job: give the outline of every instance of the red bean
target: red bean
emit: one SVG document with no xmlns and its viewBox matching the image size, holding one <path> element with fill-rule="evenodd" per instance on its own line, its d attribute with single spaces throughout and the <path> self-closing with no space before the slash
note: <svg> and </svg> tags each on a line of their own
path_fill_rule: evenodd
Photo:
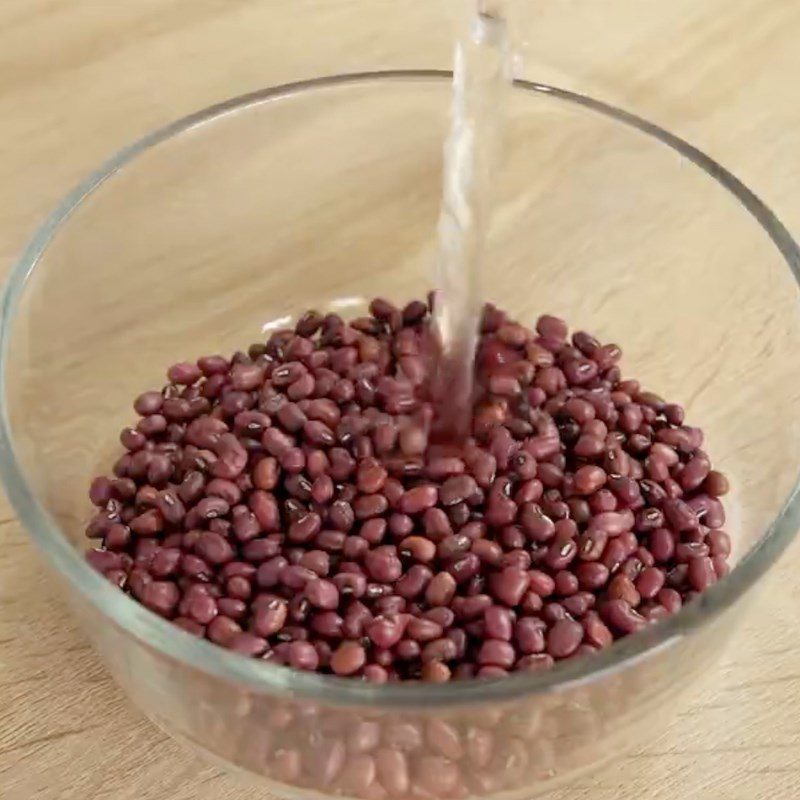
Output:
<svg viewBox="0 0 800 800">
<path fill-rule="evenodd" d="M 127 550 L 130 544 L 132 537 L 130 528 L 126 525 L 117 523 L 110 526 L 105 534 L 104 543 L 105 547 L 109 550 L 118 551 L 123 551 Z"/>
<path fill-rule="evenodd" d="M 546 462 L 538 463 L 536 476 L 541 482 L 546 489 L 550 489 L 559 488 L 562 484 L 564 480 L 564 474 L 562 469 L 551 463 Z"/>
<path fill-rule="evenodd" d="M 610 646 L 613 641 L 613 634 L 605 624 L 595 612 L 589 611 L 581 622 L 584 632 L 583 637 L 585 642 L 600 649 Z"/>
<path fill-rule="evenodd" d="M 725 532 L 721 530 L 710 530 L 706 538 L 710 550 L 710 554 L 714 557 L 726 557 L 730 555 L 731 551 L 731 540 L 729 535 Z"/>
<path fill-rule="evenodd" d="M 368 458 L 361 462 L 358 469 L 357 476 L 357 484 L 359 491 L 368 494 L 373 494 L 380 491 L 383 487 L 388 476 L 387 472 L 377 460 L 373 458 Z"/>
<path fill-rule="evenodd" d="M 209 639 L 217 644 L 225 646 L 232 637 L 241 632 L 240 626 L 233 620 L 226 616 L 218 615 L 207 625 L 207 632 Z"/>
<path fill-rule="evenodd" d="M 422 485 L 409 490 L 400 498 L 399 509 L 403 514 L 415 515 L 420 513 L 429 508 L 433 507 L 437 501 L 438 495 L 436 487 Z"/>
<path fill-rule="evenodd" d="M 547 653 L 557 659 L 567 658 L 575 652 L 583 639 L 584 633 L 583 628 L 579 623 L 569 619 L 561 619 L 556 622 L 547 634 Z"/>
<path fill-rule="evenodd" d="M 578 543 L 573 539 L 565 540 L 555 539 L 548 549 L 545 558 L 545 562 L 550 569 L 554 571 L 559 571 L 565 569 L 574 559 L 578 552 Z"/>
<path fill-rule="evenodd" d="M 663 510 L 671 528 L 677 532 L 692 530 L 698 527 L 698 523 L 697 518 L 693 509 L 680 499 L 669 499 L 664 501 L 663 506 Z"/>
<path fill-rule="evenodd" d="M 147 391 L 138 396 L 134 402 L 134 408 L 138 414 L 143 416 L 157 414 L 161 409 L 163 402 L 163 396 L 161 392 L 155 391 Z"/>
<path fill-rule="evenodd" d="M 420 677 L 424 681 L 434 683 L 442 683 L 447 682 L 451 679 L 452 675 L 450 668 L 445 664 L 439 661 L 433 660 L 422 664 Z"/>
<path fill-rule="evenodd" d="M 399 431 L 399 446 L 401 451 L 404 456 L 411 457 L 421 455 L 426 449 L 428 442 L 428 437 L 421 428 L 414 425 L 406 425 Z"/>
<path fill-rule="evenodd" d="M 519 519 L 521 526 L 529 538 L 535 542 L 547 542 L 551 540 L 555 534 L 555 525 L 552 519 L 545 514 L 539 505 L 532 503 L 526 503 L 521 507 Z"/>
<path fill-rule="evenodd" d="M 578 557 L 581 561 L 590 562 L 598 561 L 602 556 L 608 542 L 608 534 L 603 528 L 591 529 L 581 534 L 578 543 Z"/>
<path fill-rule="evenodd" d="M 513 646 L 507 641 L 488 638 L 482 644 L 477 655 L 477 660 L 480 665 L 489 665 L 502 667 L 504 669 L 510 669 L 513 665 L 515 661 L 515 651 Z"/>
<path fill-rule="evenodd" d="M 709 555 L 710 551 L 708 545 L 703 542 L 694 542 L 689 541 L 682 542 L 676 546 L 675 553 L 676 560 L 680 563 L 687 563 L 694 558 L 701 558 Z"/>
<path fill-rule="evenodd" d="M 327 580 L 321 579 L 311 579 L 306 582 L 303 591 L 306 598 L 313 607 L 325 610 L 333 610 L 337 608 L 339 603 L 339 592 L 335 584 Z"/>
<path fill-rule="evenodd" d="M 365 565 L 368 572 L 371 577 L 378 581 L 390 583 L 398 580 L 402 574 L 402 566 L 395 547 L 391 545 L 379 547 L 367 553 L 365 560 Z"/>
<path fill-rule="evenodd" d="M 484 627 L 485 635 L 490 638 L 499 640 L 508 641 L 512 638 L 513 626 L 513 618 L 510 611 L 505 607 L 495 605 L 487 608 L 484 614 Z"/>
<path fill-rule="evenodd" d="M 148 583 L 144 588 L 142 594 L 142 603 L 148 608 L 161 616 L 170 617 L 173 613 L 178 604 L 180 597 L 180 593 L 176 585 L 170 581 L 164 581 L 156 580 Z"/>
<path fill-rule="evenodd" d="M 489 576 L 489 588 L 494 597 L 507 605 L 512 607 L 518 604 L 529 587 L 530 577 L 526 572 L 516 567 L 507 567 Z"/>
<path fill-rule="evenodd" d="M 235 479 L 243 470 L 247 462 L 247 452 L 239 441 L 233 434 L 225 433 L 220 436 L 213 449 L 218 458 L 211 467 L 212 474 L 216 477 L 228 479 Z"/>
<path fill-rule="evenodd" d="M 654 599 L 664 585 L 665 579 L 665 573 L 660 569 L 652 567 L 643 570 L 637 579 L 635 587 L 637 592 L 643 599 L 648 600 Z"/>
<path fill-rule="evenodd" d="M 375 618 L 367 624 L 365 630 L 368 637 L 376 646 L 387 650 L 393 647 L 402 639 L 406 627 L 406 623 L 405 619 L 396 615 L 391 616 L 379 616 Z"/>
<path fill-rule="evenodd" d="M 287 559 L 282 556 L 276 556 L 261 564 L 258 569 L 256 578 L 258 585 L 264 588 L 270 588 L 276 586 L 280 582 L 282 573 L 288 565 Z"/>
<path fill-rule="evenodd" d="M 401 752 L 387 748 L 382 748 L 376 753 L 375 762 L 378 780 L 391 797 L 402 797 L 408 793 L 410 786 L 409 766 L 405 755 Z"/>
<path fill-rule="evenodd" d="M 157 510 L 151 509 L 130 520 L 130 529 L 140 537 L 145 537 L 156 536 L 159 532 L 163 530 L 164 524 L 163 518 Z"/>
<path fill-rule="evenodd" d="M 693 588 L 698 592 L 702 592 L 709 588 L 717 579 L 716 572 L 711 558 L 707 557 L 693 557 L 688 562 L 688 578 Z"/>
<path fill-rule="evenodd" d="M 350 675 L 360 670 L 364 665 L 366 661 L 366 654 L 364 648 L 356 642 L 350 641 L 345 641 L 333 653 L 331 659 L 331 668 L 335 674 L 342 676 Z"/>
<path fill-rule="evenodd" d="M 528 570 L 532 562 L 531 556 L 529 552 L 521 548 L 525 546 L 524 539 L 520 536 L 519 541 L 520 547 L 511 550 L 502 556 L 500 565 L 504 567 L 516 567 L 523 570 Z"/>
<path fill-rule="evenodd" d="M 614 576 L 610 582 L 608 588 L 608 596 L 612 599 L 620 599 L 625 601 L 632 607 L 638 606 L 641 598 L 632 581 L 627 575 L 621 573 Z"/>
<path fill-rule="evenodd" d="M 449 518 L 446 512 L 442 508 L 435 507 L 427 509 L 424 513 L 422 520 L 426 535 L 430 539 L 437 542 L 452 535 L 453 529 Z"/>
<path fill-rule="evenodd" d="M 475 495 L 478 490 L 478 486 L 474 478 L 470 475 L 459 474 L 448 478 L 444 483 L 439 491 L 440 502 L 445 506 L 451 506 L 457 503 L 462 502 Z"/>
<path fill-rule="evenodd" d="M 702 450 L 702 432 L 684 423 L 684 410 L 644 391 L 637 381 L 620 381 L 619 348 L 578 332 L 568 344 L 564 322 L 544 316 L 537 336 L 496 308 L 484 315 L 477 382 L 484 395 L 474 408 L 474 438 L 461 448 L 428 440 L 440 430 L 425 387 L 430 367 L 426 356 L 427 304 L 411 303 L 402 310 L 376 300 L 372 315 L 347 323 L 338 316 L 309 312 L 296 325 L 231 358 L 211 356 L 171 368 L 172 385 L 136 398 L 137 424 L 121 435 L 130 452 L 113 466 L 114 478 L 97 478 L 89 495 L 97 511 L 86 532 L 103 543 L 86 558 L 111 581 L 184 629 L 247 655 L 307 669 L 354 675 L 379 683 L 414 677 L 428 681 L 505 676 L 510 671 L 549 668 L 554 660 L 592 652 L 672 612 L 727 572 L 730 549 L 720 497 L 729 487 Z M 347 771 L 334 757 L 345 745 L 313 746 L 313 769 Z M 376 782 L 373 762 L 363 794 L 377 797 L 388 790 Z M 277 759 L 293 772 L 295 755 Z M 438 753 L 457 757 L 440 742 Z"/>
<path fill-rule="evenodd" d="M 215 599 L 207 595 L 201 595 L 199 594 L 188 598 L 186 606 L 185 614 L 200 625 L 207 625 L 217 616 L 218 608 Z M 180 609 L 183 610 L 183 601 Z"/>
<path fill-rule="evenodd" d="M 650 550 L 657 562 L 662 563 L 668 562 L 673 558 L 675 551 L 675 538 L 671 531 L 665 528 L 659 528 L 651 532 L 650 539 Z"/>
<path fill-rule="evenodd" d="M 682 599 L 680 594 L 675 590 L 671 588 L 663 588 L 658 592 L 657 597 L 658 602 L 671 614 L 679 611 L 682 606 Z"/>
<path fill-rule="evenodd" d="M 575 445 L 574 451 L 577 456 L 583 458 L 591 458 L 599 456 L 604 451 L 604 441 L 602 437 L 589 434 L 582 434 Z"/>
<path fill-rule="evenodd" d="M 356 519 L 363 520 L 372 518 L 384 514 L 388 508 L 388 502 L 385 496 L 378 494 L 372 495 L 361 495 L 354 500 L 353 509 Z"/>
<path fill-rule="evenodd" d="M 430 581 L 425 591 L 425 597 L 428 603 L 433 606 L 444 606 L 449 605 L 456 591 L 456 581 L 450 573 L 446 572 L 438 572 Z"/>
<path fill-rule="evenodd" d="M 603 469 L 599 467 L 591 465 L 586 465 L 577 470 L 574 477 L 574 488 L 579 494 L 588 495 L 592 494 L 601 488 L 605 483 L 607 479 L 607 475 Z"/>
<path fill-rule="evenodd" d="M 617 536 L 632 529 L 634 524 L 635 519 L 633 513 L 629 510 L 625 510 L 620 512 L 607 511 L 596 514 L 592 519 L 590 523 L 590 529 L 599 530 L 603 530 L 610 536 Z"/>
<path fill-rule="evenodd" d="M 304 641 L 292 641 L 288 647 L 288 661 L 289 665 L 296 669 L 310 671 L 316 670 L 319 664 L 319 656 L 313 645 Z"/>
<path fill-rule="evenodd" d="M 239 621 L 243 619 L 247 610 L 247 606 L 245 602 L 236 598 L 230 597 L 222 597 L 217 600 L 217 603 L 220 613 L 226 617 Z"/>
<path fill-rule="evenodd" d="M 540 620 L 534 617 L 525 617 L 517 622 L 514 627 L 514 639 L 518 648 L 521 653 L 526 655 L 536 653 L 542 653 L 545 649 L 545 624 Z"/>
<path fill-rule="evenodd" d="M 463 535 L 451 535 L 439 541 L 437 548 L 437 554 L 440 559 L 446 560 L 458 557 L 469 551 L 472 543 L 468 537 Z"/>
<path fill-rule="evenodd" d="M 260 637 L 247 632 L 241 632 L 233 635 L 224 643 L 227 648 L 246 656 L 255 657 L 262 655 L 268 648 L 268 644 L 266 640 Z"/>
<path fill-rule="evenodd" d="M 689 500 L 686 505 L 695 512 L 698 519 L 707 527 L 713 529 L 720 529 L 725 523 L 725 515 L 724 508 L 718 499 L 702 494 L 694 497 Z"/>
<path fill-rule="evenodd" d="M 402 540 L 399 546 L 399 552 L 401 556 L 411 557 L 416 561 L 425 564 L 431 563 L 436 555 L 437 549 L 436 545 L 430 539 L 420 536 L 409 536 Z"/>
<path fill-rule="evenodd" d="M 729 492 L 729 483 L 725 475 L 720 472 L 715 470 L 711 470 L 706 477 L 703 487 L 707 494 L 713 497 L 718 497 L 723 496 Z"/>
<path fill-rule="evenodd" d="M 430 569 L 421 564 L 415 564 L 400 578 L 395 586 L 395 590 L 400 596 L 409 600 L 417 598 L 425 591 L 431 580 L 432 576 Z"/>
<path fill-rule="evenodd" d="M 568 328 L 566 322 L 560 318 L 550 315 L 541 315 L 537 321 L 536 326 L 536 330 L 542 337 L 560 342 L 566 340 L 568 332 Z"/>
<path fill-rule="evenodd" d="M 351 536 L 344 539 L 343 545 L 341 549 L 344 557 L 351 560 L 361 560 L 369 550 L 369 545 L 367 541 L 359 536 Z"/>
<path fill-rule="evenodd" d="M 579 582 L 577 576 L 571 571 L 563 570 L 555 574 L 555 586 L 557 594 L 564 596 L 570 596 L 576 593 L 579 588 Z"/>
<path fill-rule="evenodd" d="M 421 652 L 421 659 L 423 663 L 427 663 L 431 661 L 447 662 L 456 658 L 458 649 L 456 643 L 450 638 L 443 637 L 431 641 L 425 644 Z"/>
<path fill-rule="evenodd" d="M 201 371 L 197 365 L 193 363 L 183 362 L 171 366 L 167 372 L 167 377 L 170 382 L 185 385 L 189 385 L 193 383 L 201 377 Z"/>
<path fill-rule="evenodd" d="M 352 528 L 355 520 L 355 515 L 350 504 L 342 500 L 337 500 L 332 504 L 328 513 L 328 521 L 332 527 L 340 531 L 347 532 Z"/>
<path fill-rule="evenodd" d="M 479 539 L 472 542 L 470 546 L 470 551 L 474 554 L 484 563 L 491 566 L 496 567 L 500 566 L 503 556 L 502 548 L 495 542 L 484 539 Z"/>
<path fill-rule="evenodd" d="M 162 547 L 157 551 L 152 560 L 150 570 L 153 577 L 161 579 L 169 577 L 177 572 L 179 564 L 182 554 L 180 549 L 171 547 Z"/>
<path fill-rule="evenodd" d="M 93 568 L 102 573 L 118 569 L 122 566 L 122 560 L 120 554 L 98 549 L 90 549 L 85 556 L 86 560 Z"/>
<path fill-rule="evenodd" d="M 721 579 L 727 576 L 730 572 L 731 567 L 728 561 L 728 557 L 723 555 L 716 555 L 712 557 L 712 561 L 715 573 L 717 579 Z"/>
<path fill-rule="evenodd" d="M 615 599 L 607 601 L 602 607 L 601 612 L 609 625 L 623 633 L 628 634 L 633 633 L 645 627 L 647 623 L 645 619 L 635 612 L 626 601 L 621 599 Z"/>
<path fill-rule="evenodd" d="M 542 609 L 542 598 L 551 595 L 555 590 L 555 582 L 550 576 L 538 570 L 530 570 L 528 574 L 530 591 L 526 592 L 520 604 L 525 613 L 535 613 Z"/>
<path fill-rule="evenodd" d="M 210 564 L 222 564 L 233 559 L 234 555 L 234 550 L 226 539 L 219 534 L 211 532 L 203 532 L 195 545 L 195 552 L 205 561 Z"/>
<path fill-rule="evenodd" d="M 575 573 L 579 583 L 580 588 L 590 591 L 596 591 L 604 587 L 609 579 L 610 572 L 607 566 L 601 562 L 590 562 L 578 565 Z"/>
<path fill-rule="evenodd" d="M 588 500 L 591 512 L 596 515 L 615 511 L 619 505 L 616 497 L 609 489 L 601 489 L 590 497 Z M 590 522 L 594 522 L 593 518 Z"/>
<path fill-rule="evenodd" d="M 287 620 L 287 604 L 282 600 L 276 599 L 270 601 L 266 607 L 258 609 L 253 615 L 251 624 L 253 632 L 262 637 L 267 638 L 276 634 L 283 628 Z"/>
</svg>

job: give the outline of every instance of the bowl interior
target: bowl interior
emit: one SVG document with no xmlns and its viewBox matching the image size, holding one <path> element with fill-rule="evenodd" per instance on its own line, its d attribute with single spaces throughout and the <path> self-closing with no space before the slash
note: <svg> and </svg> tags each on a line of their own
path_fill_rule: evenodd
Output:
<svg viewBox="0 0 800 800">
<path fill-rule="evenodd" d="M 26 479 L 75 547 L 82 547 L 86 481 L 119 453 L 116 433 L 132 419 L 131 400 L 139 391 L 161 385 L 167 364 L 213 352 L 227 353 L 264 338 L 267 327 L 311 307 L 357 313 L 364 299 L 378 294 L 399 300 L 425 295 L 435 259 L 442 144 L 447 123 L 449 86 L 445 80 L 377 79 L 328 84 L 281 93 L 228 109 L 148 148 L 101 183 L 59 227 L 30 275 L 11 326 L 5 371 L 9 421 Z M 688 422 L 703 426 L 714 462 L 734 479 L 728 507 L 737 560 L 760 538 L 789 494 L 797 473 L 800 397 L 790 391 L 800 337 L 797 284 L 774 244 L 742 204 L 703 171 L 664 144 L 608 117 L 552 94 L 519 89 L 512 93 L 505 165 L 495 184 L 497 204 L 484 275 L 486 297 L 529 323 L 541 312 L 555 313 L 624 349 L 623 371 L 670 400 L 686 404 Z"/>
</svg>

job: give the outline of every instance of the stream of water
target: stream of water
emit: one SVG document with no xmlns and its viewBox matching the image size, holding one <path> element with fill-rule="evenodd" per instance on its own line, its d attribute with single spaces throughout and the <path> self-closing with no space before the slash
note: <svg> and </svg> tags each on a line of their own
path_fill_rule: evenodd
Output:
<svg viewBox="0 0 800 800">
<path fill-rule="evenodd" d="M 485 270 L 485 245 L 492 204 L 492 179 L 501 156 L 501 141 L 504 127 L 507 95 L 510 85 L 510 51 L 507 27 L 506 0 L 465 0 L 467 7 L 455 45 L 451 125 L 445 148 L 443 196 L 439 227 L 439 257 L 437 267 L 435 321 L 441 350 L 434 392 L 438 405 L 438 436 L 456 441 L 469 433 L 473 395 L 474 365 L 480 315 L 483 303 L 482 276 Z"/>
</svg>

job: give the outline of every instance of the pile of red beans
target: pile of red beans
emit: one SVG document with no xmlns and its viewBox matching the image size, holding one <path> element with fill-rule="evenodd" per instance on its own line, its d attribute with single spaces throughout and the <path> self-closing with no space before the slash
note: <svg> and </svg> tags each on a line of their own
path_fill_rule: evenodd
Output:
<svg viewBox="0 0 800 800">
<path fill-rule="evenodd" d="M 133 598 L 186 631 L 247 656 L 304 669 L 380 682 L 415 679 L 437 682 L 548 668 L 556 661 L 594 652 L 671 614 L 727 573 L 730 548 L 720 496 L 728 490 L 727 478 L 711 468 L 700 429 L 684 425 L 684 411 L 620 375 L 620 349 L 579 331 L 569 338 L 565 321 L 542 315 L 533 331 L 492 306 L 485 307 L 476 364 L 477 392 L 470 439 L 457 445 L 435 441 L 436 417 L 427 389 L 432 370 L 430 305 L 416 300 L 401 308 L 376 298 L 365 317 L 349 320 L 309 311 L 295 325 L 230 358 L 216 355 L 170 366 L 166 387 L 140 395 L 133 405 L 141 419 L 119 437 L 126 451 L 113 466 L 113 476 L 94 479 L 89 494 L 98 511 L 86 531 L 103 546 L 87 553 L 89 562 Z"/>
</svg>

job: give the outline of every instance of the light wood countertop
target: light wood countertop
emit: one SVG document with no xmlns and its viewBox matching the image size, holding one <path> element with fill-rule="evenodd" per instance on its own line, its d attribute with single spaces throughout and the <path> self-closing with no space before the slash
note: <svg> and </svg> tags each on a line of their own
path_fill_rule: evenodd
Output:
<svg viewBox="0 0 800 800">
<path fill-rule="evenodd" d="M 6 0 L 0 4 L 0 269 L 5 275 L 38 221 L 77 179 L 116 149 L 155 126 L 213 102 L 272 83 L 324 73 L 382 66 L 447 66 L 449 49 L 446 26 L 424 24 L 449 3 L 433 0 Z M 525 74 L 619 104 L 674 131 L 715 157 L 758 193 L 794 233 L 800 233 L 800 116 L 796 77 L 800 72 L 800 4 L 783 0 L 601 0 L 518 0 L 526 39 Z M 235 778 L 186 754 L 128 704 L 89 647 L 8 504 L 0 498 L 0 797 L 4 800 L 243 800 L 257 795 Z M 624 800 L 628 798 L 714 800 L 787 800 L 800 792 L 800 642 L 797 632 L 800 574 L 800 541 L 771 573 L 720 666 L 666 725 L 666 730 L 608 768 L 547 800 Z"/>
</svg>

